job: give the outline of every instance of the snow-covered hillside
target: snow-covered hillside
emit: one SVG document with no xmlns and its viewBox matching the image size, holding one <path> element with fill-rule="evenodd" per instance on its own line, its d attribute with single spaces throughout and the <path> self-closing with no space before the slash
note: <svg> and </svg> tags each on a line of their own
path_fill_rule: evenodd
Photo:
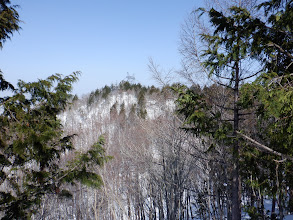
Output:
<svg viewBox="0 0 293 220">
<path fill-rule="evenodd" d="M 90 121 L 95 120 L 102 120 L 109 119 L 110 117 L 111 108 L 116 105 L 119 113 L 121 110 L 121 106 L 124 105 L 127 116 L 131 112 L 131 108 L 135 107 L 137 111 L 138 102 L 138 98 L 134 91 L 124 91 L 116 90 L 111 92 L 107 98 L 102 98 L 98 99 L 93 103 L 89 105 L 86 99 L 78 101 L 75 103 L 59 116 L 61 120 L 62 124 L 66 125 L 70 121 L 74 120 L 76 124 L 79 123 L 83 126 L 87 126 Z M 145 109 L 147 113 L 146 118 L 149 119 L 155 119 L 169 113 L 173 112 L 175 108 L 174 97 L 168 97 L 164 99 L 156 94 L 156 96 L 152 95 L 146 95 L 145 100 Z"/>
<path fill-rule="evenodd" d="M 77 150 L 85 150 L 98 141 L 102 134 L 106 140 L 105 151 L 114 158 L 101 167 L 97 167 L 96 172 L 101 175 L 104 185 L 101 189 L 95 189 L 82 186 L 70 186 L 73 193 L 73 200 L 60 200 L 57 196 L 46 195 L 41 209 L 34 219 L 115 219 L 124 220 L 153 219 L 157 220 L 166 219 L 180 219 L 184 220 L 197 219 L 226 219 L 230 211 L 228 202 L 230 197 L 229 168 L 227 161 L 231 160 L 231 155 L 225 146 L 212 146 L 208 136 L 200 139 L 190 133 L 180 129 L 182 122 L 175 113 L 175 102 L 176 98 L 168 88 L 160 89 L 122 82 L 119 86 L 107 86 L 81 98 L 74 97 L 71 104 L 59 117 L 64 127 L 65 135 L 76 134 L 73 142 Z M 248 211 L 245 209 L 248 199 L 243 196 L 242 205 L 242 219 L 249 219 Z M 271 198 L 263 198 L 266 203 L 264 207 L 269 211 Z"/>
<path fill-rule="evenodd" d="M 196 214 L 190 212 L 191 202 L 192 191 L 184 189 L 200 182 L 205 174 L 199 171 L 195 171 L 197 167 L 203 167 L 200 161 L 192 157 L 190 153 L 195 146 L 199 144 L 197 140 L 178 128 L 180 123 L 174 112 L 175 108 L 175 98 L 169 89 L 158 89 L 154 87 L 147 88 L 137 84 L 132 85 L 127 82 L 123 82 L 117 87 L 105 87 L 79 99 L 74 98 L 71 105 L 59 117 L 63 125 L 66 134 L 77 134 L 73 141 L 77 150 L 86 149 L 97 141 L 100 135 L 104 135 L 106 139 L 106 152 L 114 158 L 97 171 L 103 177 L 104 186 L 101 190 L 88 188 L 72 187 L 75 192 L 72 201 L 63 201 L 62 205 L 56 206 L 57 198 L 48 196 L 44 200 L 44 205 L 42 211 L 44 219 L 54 218 L 58 215 L 68 219 L 168 219 L 173 218 L 180 212 L 184 213 L 188 218 Z M 176 200 L 170 192 L 177 192 L 179 196 Z M 198 179 L 192 182 L 190 177 Z M 186 202 L 186 206 L 178 205 Z M 179 175 L 175 174 L 181 170 Z M 193 171 L 193 175 L 188 175 Z M 165 184 L 166 180 L 169 184 Z"/>
<path fill-rule="evenodd" d="M 175 98 L 170 91 L 171 90 L 162 91 L 153 87 L 146 88 L 137 83 L 132 85 L 127 82 L 122 82 L 119 86 L 105 87 L 104 88 L 91 93 L 91 94 L 80 99 L 73 100 L 72 105 L 68 106 L 66 111 L 59 115 L 61 121 L 67 134 L 77 133 L 81 138 L 83 133 L 86 137 L 77 139 L 76 148 L 86 148 L 96 142 L 101 134 L 112 134 L 115 127 L 115 122 L 122 117 L 125 119 L 124 123 L 130 124 L 135 121 L 147 120 L 148 121 L 166 117 L 168 115 L 173 115 L 175 108 Z M 108 141 L 112 141 L 110 137 Z"/>
</svg>

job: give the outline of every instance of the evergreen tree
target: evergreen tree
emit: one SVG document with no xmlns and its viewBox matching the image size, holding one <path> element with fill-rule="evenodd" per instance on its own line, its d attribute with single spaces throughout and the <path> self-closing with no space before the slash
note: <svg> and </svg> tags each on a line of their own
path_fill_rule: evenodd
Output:
<svg viewBox="0 0 293 220">
<path fill-rule="evenodd" d="M 227 103 L 220 104 L 210 99 L 203 93 L 199 94 L 187 89 L 179 89 L 179 97 L 178 102 L 179 112 L 185 115 L 187 124 L 193 125 L 187 128 L 198 135 L 213 138 L 215 144 L 224 144 L 232 147 L 232 192 L 231 196 L 232 212 L 232 219 L 241 219 L 240 198 L 240 180 L 239 171 L 245 176 L 250 173 L 256 181 L 257 187 L 262 193 L 260 196 L 261 200 L 260 210 L 250 214 L 259 214 L 264 218 L 263 194 L 277 193 L 267 189 L 271 186 L 276 187 L 276 183 L 283 184 L 283 188 L 279 186 L 278 201 L 280 208 L 280 219 L 284 216 L 282 212 L 286 199 L 287 194 L 285 190 L 286 187 L 291 189 L 290 184 L 291 177 L 290 172 L 291 162 L 286 164 L 278 165 L 278 176 L 271 175 L 277 171 L 272 170 L 273 160 L 280 160 L 280 156 L 291 161 L 292 137 L 292 114 L 293 110 L 292 83 L 292 1 L 275 0 L 262 3 L 258 8 L 264 8 L 266 21 L 254 17 L 245 9 L 237 7 L 230 8 L 228 15 L 212 9 L 208 11 L 200 9 L 203 13 L 207 13 L 214 30 L 213 34 L 202 34 L 201 39 L 209 46 L 201 55 L 206 59 L 200 64 L 208 70 L 210 79 L 232 91 L 231 96 Z M 258 60 L 261 67 L 259 71 L 247 75 L 243 70 L 250 60 Z M 257 141 L 243 135 L 243 131 L 250 132 L 258 130 Z M 246 80 L 259 74 L 259 78 L 252 84 L 240 85 Z M 249 117 L 246 113 L 254 113 L 254 120 L 260 122 L 251 124 L 246 128 Z M 267 155 L 264 163 L 264 154 L 257 153 L 255 146 L 272 154 Z M 249 169 L 240 170 L 239 166 L 240 162 Z M 248 179 L 242 179 L 252 185 L 253 183 Z M 255 157 L 262 160 L 261 163 Z M 253 201 L 251 207 L 255 207 Z"/>
<path fill-rule="evenodd" d="M 10 38 L 14 31 L 18 31 L 20 28 L 19 24 L 20 22 L 18 13 L 16 10 L 17 6 L 15 5 L 11 5 L 10 1 L 8 0 L 0 0 L 0 48 L 1 50 L 3 48 L 3 44 L 6 40 Z M 12 90 L 14 89 L 13 85 L 5 80 L 2 72 L 0 69 L 0 91 L 2 91 L 8 89 Z M 0 97 L 0 100 L 4 98 Z"/>
<path fill-rule="evenodd" d="M 67 196 L 71 194 L 66 189 L 66 185 L 79 183 L 94 187 L 98 187 L 102 185 L 101 177 L 95 172 L 96 167 L 101 166 L 108 159 L 103 148 L 104 142 L 102 138 L 85 153 L 76 153 L 75 159 L 68 161 L 64 161 L 67 155 L 74 150 L 71 140 L 74 134 L 65 137 L 62 133 L 62 126 L 60 121 L 57 116 L 65 109 L 71 96 L 72 83 L 77 80 L 78 72 L 71 75 L 64 77 L 58 74 L 53 75 L 44 80 L 39 80 L 38 82 L 28 83 L 20 80 L 12 96 L 1 99 L 0 104 L 1 108 L 0 123 L 0 157 L 1 167 L 0 198 L 1 210 L 4 214 L 3 219 L 29 219 L 32 214 L 37 211 L 43 195 L 50 193 L 56 194 L 62 196 Z"/>
<path fill-rule="evenodd" d="M 138 111 L 137 113 L 140 118 L 145 119 L 146 119 L 147 114 L 146 107 L 146 102 L 145 97 L 146 89 L 144 88 L 142 88 L 139 93 L 138 96 Z"/>
<path fill-rule="evenodd" d="M 112 106 L 110 109 L 110 118 L 111 120 L 115 120 L 116 119 L 118 114 L 117 105 L 118 105 L 117 100 Z"/>
<path fill-rule="evenodd" d="M 253 21 L 258 30 L 253 37 L 253 48 L 255 52 L 255 58 L 264 64 L 264 71 L 260 77 L 253 83 L 243 86 L 243 91 L 244 97 L 242 102 L 249 106 L 257 104 L 256 110 L 257 134 L 253 134 L 253 140 L 244 134 L 249 134 L 247 130 L 243 131 L 241 136 L 258 146 L 266 146 L 274 155 L 261 154 L 258 161 L 262 161 L 261 168 L 270 174 L 263 178 L 269 183 L 265 189 L 265 194 L 272 198 L 272 212 L 271 219 L 276 218 L 275 208 L 277 202 L 279 207 L 279 218 L 283 219 L 286 211 L 293 211 L 293 206 L 292 163 L 292 154 L 293 138 L 292 134 L 293 122 L 293 106 L 293 84 L 292 80 L 293 64 L 293 32 L 292 34 L 293 5 L 293 1 L 285 1 L 278 0 L 274 1 L 267 1 L 258 6 L 264 10 L 267 20 L 254 19 Z"/>
<path fill-rule="evenodd" d="M 123 117 L 124 119 L 126 114 L 125 109 L 125 104 L 123 101 L 122 104 L 120 106 L 119 116 Z"/>
<path fill-rule="evenodd" d="M 8 39 L 10 39 L 14 31 L 18 31 L 20 29 L 19 22 L 20 24 L 19 15 L 16 9 L 18 7 L 15 5 L 11 5 L 11 4 L 10 0 L 0 0 L 0 49 L 3 47 L 3 43 Z"/>
<path fill-rule="evenodd" d="M 239 101 L 239 96 L 240 82 L 254 75 L 244 74 L 241 66 L 246 63 L 246 59 L 250 54 L 249 46 L 251 34 L 253 33 L 254 29 L 250 27 L 251 25 L 249 18 L 251 16 L 247 10 L 235 7 L 231 7 L 229 16 L 225 16 L 224 14 L 213 9 L 207 12 L 210 18 L 210 22 L 215 28 L 213 35 L 207 34 L 202 34 L 202 40 L 208 44 L 208 48 L 204 51 L 202 55 L 206 60 L 201 64 L 209 71 L 209 75 L 216 78 L 219 85 L 232 90 L 230 102 L 221 104 L 213 103 L 209 104 L 205 98 L 201 96 L 189 96 L 194 92 L 182 93 L 179 101 L 180 105 L 180 112 L 185 114 L 189 121 L 196 124 L 199 133 L 212 135 L 216 140 L 225 142 L 225 144 L 232 147 L 232 159 L 231 164 L 232 176 L 231 189 L 232 219 L 241 219 L 240 195 L 239 158 L 239 143 L 236 132 L 240 129 L 240 116 L 242 113 L 238 103 Z M 193 105 L 197 105 L 198 111 L 194 111 L 193 108 L 186 108 L 186 102 L 187 95 L 194 100 Z M 227 110 L 227 117 L 221 114 L 223 109 Z M 183 103 L 181 98 L 185 99 Z M 215 108 L 211 107 L 215 104 Z M 192 103 L 189 101 L 188 105 Z M 209 119 L 205 120 L 207 116 Z"/>
</svg>

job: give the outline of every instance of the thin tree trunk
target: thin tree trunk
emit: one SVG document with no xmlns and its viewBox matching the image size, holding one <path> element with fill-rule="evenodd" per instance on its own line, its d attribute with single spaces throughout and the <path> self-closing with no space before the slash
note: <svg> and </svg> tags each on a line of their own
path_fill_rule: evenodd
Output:
<svg viewBox="0 0 293 220">
<path fill-rule="evenodd" d="M 262 194 L 261 197 L 261 211 L 262 217 L 260 217 L 264 220 L 265 220 L 266 212 L 265 211 L 264 202 L 264 198 Z"/>
<path fill-rule="evenodd" d="M 279 214 L 280 220 L 283 220 L 284 218 L 284 214 L 283 205 L 282 200 L 283 202 L 283 197 L 282 190 L 280 190 L 279 199 Z"/>
<path fill-rule="evenodd" d="M 276 218 L 275 208 L 276 204 L 276 199 L 274 194 L 272 201 L 271 216 L 271 220 L 275 220 Z"/>
<path fill-rule="evenodd" d="M 164 214 L 163 203 L 163 199 L 162 192 L 160 189 L 159 198 L 159 219 L 164 219 Z"/>
<path fill-rule="evenodd" d="M 293 211 L 293 190 L 291 186 L 289 188 L 289 199 L 288 206 L 288 210 L 291 214 Z"/>
<path fill-rule="evenodd" d="M 237 139 L 235 139 L 234 142 L 233 147 L 232 158 L 233 162 L 232 179 L 232 220 L 240 220 L 241 218 L 241 214 L 240 201 L 241 201 L 240 197 L 239 184 L 240 186 L 239 171 L 239 160 L 238 162 L 239 156 L 239 144 Z M 235 67 L 235 76 L 234 97 L 234 136 L 236 137 L 237 132 L 239 128 L 239 110 L 238 106 L 239 88 L 239 64 L 240 63 L 236 62 Z"/>
</svg>

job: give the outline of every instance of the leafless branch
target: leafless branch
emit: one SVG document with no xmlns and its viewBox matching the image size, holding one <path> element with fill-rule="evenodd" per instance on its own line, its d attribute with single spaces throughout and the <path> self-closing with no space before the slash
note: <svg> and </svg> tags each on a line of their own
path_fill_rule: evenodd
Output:
<svg viewBox="0 0 293 220">
<path fill-rule="evenodd" d="M 293 161 L 293 157 L 289 156 L 274 150 L 262 144 L 246 135 L 238 131 L 236 131 L 237 134 L 242 137 L 253 143 L 255 145 L 256 145 L 258 149 L 264 152 L 268 152 L 275 155 L 279 156 L 283 158 L 285 158 L 289 160 Z"/>
<path fill-rule="evenodd" d="M 148 66 L 149 70 L 152 74 L 152 78 L 161 85 L 164 86 L 169 85 L 171 82 L 173 78 L 172 75 L 174 71 L 171 69 L 167 71 L 162 70 L 159 65 L 154 62 L 152 58 L 149 58 L 149 62 Z"/>
<path fill-rule="evenodd" d="M 269 46 L 273 46 L 279 49 L 279 51 L 283 53 L 284 54 L 285 54 L 292 59 L 293 59 L 293 55 L 286 51 L 279 45 L 275 43 L 272 42 L 267 45 Z"/>
</svg>

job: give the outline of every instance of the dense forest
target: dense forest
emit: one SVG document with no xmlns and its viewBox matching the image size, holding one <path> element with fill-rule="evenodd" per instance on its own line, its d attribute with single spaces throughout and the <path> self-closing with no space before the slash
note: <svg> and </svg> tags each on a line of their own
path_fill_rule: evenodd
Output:
<svg viewBox="0 0 293 220">
<path fill-rule="evenodd" d="M 293 0 L 270 0 L 264 1 L 248 0 L 240 1 L 210 0 L 205 7 L 192 11 L 182 27 L 179 51 L 182 55 L 182 68 L 174 73 L 180 76 L 181 82 L 174 82 L 150 59 L 149 70 L 161 86 L 145 86 L 130 80 L 98 89 L 81 97 L 71 94 L 73 83 L 77 81 L 80 73 L 75 72 L 67 76 L 56 74 L 34 82 L 25 82 L 20 79 L 16 86 L 5 80 L 5 73 L 0 72 L 0 219 L 168 219 L 172 220 L 207 219 L 287 219 L 293 212 L 293 35 Z M 8 0 L 0 0 L 0 49 L 20 26 L 19 9 Z"/>
</svg>

